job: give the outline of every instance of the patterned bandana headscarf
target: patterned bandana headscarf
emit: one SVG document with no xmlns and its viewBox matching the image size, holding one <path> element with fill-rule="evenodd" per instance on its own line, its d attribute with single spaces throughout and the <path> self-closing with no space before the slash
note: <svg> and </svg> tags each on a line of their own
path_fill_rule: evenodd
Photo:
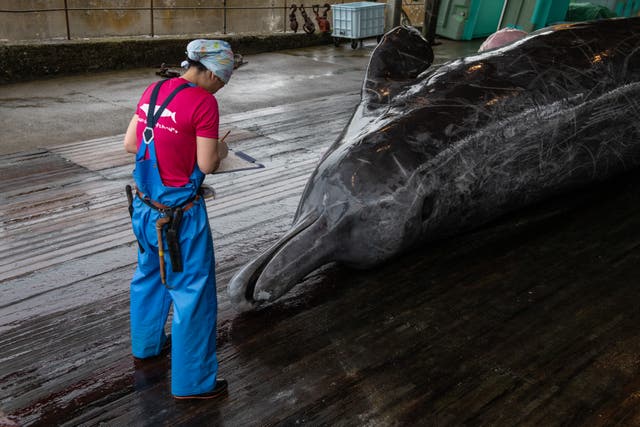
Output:
<svg viewBox="0 0 640 427">
<path fill-rule="evenodd" d="M 233 71 L 234 63 L 234 55 L 229 44 L 221 40 L 212 40 L 198 39 L 192 41 L 188 44 L 186 53 L 188 58 L 194 61 L 198 61 L 219 78 L 226 84 L 229 80 Z"/>
</svg>

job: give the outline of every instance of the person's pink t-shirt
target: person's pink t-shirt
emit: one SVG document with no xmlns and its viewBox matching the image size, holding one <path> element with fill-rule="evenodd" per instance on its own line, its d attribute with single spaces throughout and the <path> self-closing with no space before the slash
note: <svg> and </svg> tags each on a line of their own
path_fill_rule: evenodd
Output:
<svg viewBox="0 0 640 427">
<path fill-rule="evenodd" d="M 204 89 L 199 87 L 189 87 L 179 92 L 173 99 L 164 111 L 154 129 L 154 138 L 159 170 L 164 185 L 171 187 L 181 187 L 188 183 L 191 174 L 196 166 L 196 136 L 218 139 L 219 133 L 219 114 L 218 105 L 215 97 Z M 146 126 L 150 98 L 155 82 L 145 90 L 138 104 L 136 112 L 138 116 L 137 134 L 138 148 L 142 142 L 142 133 Z M 174 78 L 164 83 L 160 90 L 157 101 L 158 108 L 174 89 L 188 81 L 181 78 Z"/>
</svg>

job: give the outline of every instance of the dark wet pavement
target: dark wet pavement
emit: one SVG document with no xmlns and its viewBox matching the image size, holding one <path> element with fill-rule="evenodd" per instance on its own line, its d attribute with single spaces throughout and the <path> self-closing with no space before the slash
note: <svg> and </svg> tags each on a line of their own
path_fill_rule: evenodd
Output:
<svg viewBox="0 0 640 427">
<path fill-rule="evenodd" d="M 275 241 L 289 228 L 301 191 L 316 162 L 341 131 L 357 101 L 370 44 L 363 49 L 325 47 L 252 56 L 221 95 L 223 129 L 231 129 L 230 145 L 252 155 L 267 166 L 263 171 L 208 176 L 206 181 L 217 189 L 217 199 L 208 203 L 216 251 L 219 303 L 218 344 L 221 375 L 230 381 L 228 396 L 216 402 L 174 403 L 169 391 L 170 361 L 165 357 L 140 365 L 131 360 L 128 324 L 128 284 L 135 265 L 135 243 L 130 228 L 123 187 L 129 182 L 132 159 L 121 151 L 121 135 L 142 87 L 156 78 L 151 70 L 73 77 L 2 87 L 0 98 L 22 99 L 31 121 L 52 120 L 61 124 L 55 131 L 37 125 L 0 103 L 0 112 L 10 125 L 7 132 L 23 139 L 13 148 L 4 139 L 0 165 L 1 225 L 0 300 L 0 409 L 6 420 L 24 425 L 383 425 L 633 425 L 640 417 L 637 385 L 640 377 L 638 325 L 640 193 L 637 173 L 536 206 L 471 233 L 427 246 L 368 272 L 328 266 L 312 274 L 281 301 L 256 312 L 239 315 L 230 307 L 225 286 L 238 268 Z M 32 125 L 32 136 L 24 135 L 26 124 Z M 475 50 L 469 43 L 459 48 Z"/>
</svg>

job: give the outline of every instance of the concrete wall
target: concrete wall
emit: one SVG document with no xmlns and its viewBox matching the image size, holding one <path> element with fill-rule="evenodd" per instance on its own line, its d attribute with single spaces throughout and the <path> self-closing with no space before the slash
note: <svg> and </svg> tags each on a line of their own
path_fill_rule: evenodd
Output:
<svg viewBox="0 0 640 427">
<path fill-rule="evenodd" d="M 293 3 L 300 5 L 301 0 L 112 0 L 67 0 L 67 14 L 64 0 L 0 0 L 0 40 L 11 41 L 62 40 L 67 38 L 67 15 L 70 39 L 94 38 L 120 36 L 126 37 L 135 36 L 167 35 L 174 36 L 200 34 L 289 33 L 289 6 Z M 325 4 L 323 0 L 307 1 L 307 13 L 315 23 L 315 17 L 311 9 L 310 4 Z M 330 0 L 332 4 L 351 2 L 349 0 Z M 301 28 L 304 21 L 298 11 L 297 16 Z"/>
<path fill-rule="evenodd" d="M 69 21 L 69 30 L 72 38 L 88 38 L 118 36 L 134 36 L 150 34 L 150 14 L 148 9 L 150 5 L 150 0 L 67 0 Z M 89 9 L 112 8 L 103 10 L 72 10 L 75 9 Z M 141 10 L 126 10 L 122 8 L 138 8 Z"/>
<path fill-rule="evenodd" d="M 27 42 L 0 44 L 0 84 L 44 78 L 48 76 L 143 67 L 159 69 L 161 63 L 177 64 L 184 59 L 185 47 L 192 37 L 178 37 L 78 40 L 55 42 Z M 282 33 L 267 35 L 262 34 L 218 35 L 217 38 L 227 40 L 231 45 L 234 52 L 245 55 L 287 49 L 291 49 L 331 43 L 331 36 L 317 33 L 310 35 L 303 33 Z"/>
<path fill-rule="evenodd" d="M 40 40 L 59 39 L 66 38 L 66 23 L 64 11 L 51 11 L 49 12 L 22 12 L 18 13 L 6 12 L 0 12 L 0 40 Z M 64 0 L 0 0 L 0 10 L 16 11 L 21 10 L 60 9 L 64 9 Z"/>
</svg>

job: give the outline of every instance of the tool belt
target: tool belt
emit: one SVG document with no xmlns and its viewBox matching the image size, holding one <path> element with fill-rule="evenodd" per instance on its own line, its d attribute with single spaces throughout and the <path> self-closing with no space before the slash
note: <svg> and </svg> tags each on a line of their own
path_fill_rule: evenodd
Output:
<svg viewBox="0 0 640 427">
<path fill-rule="evenodd" d="M 186 202 L 183 206 L 179 207 L 171 207 L 152 200 L 136 189 L 136 194 L 140 200 L 148 206 L 164 214 L 172 216 L 172 211 L 175 211 L 176 209 L 180 209 L 185 212 L 192 208 L 196 202 L 201 198 L 200 194 L 196 194 L 196 196 Z"/>
<path fill-rule="evenodd" d="M 162 245 L 161 241 L 162 233 L 166 225 L 166 232 L 165 232 L 171 264 L 173 272 L 183 272 L 182 256 L 179 241 L 179 228 L 184 213 L 193 207 L 196 202 L 201 198 L 200 194 L 196 194 L 194 198 L 188 201 L 183 205 L 179 207 L 171 207 L 152 200 L 136 189 L 136 194 L 140 200 L 148 206 L 162 213 L 165 217 L 159 219 L 156 225 L 159 232 L 158 236 L 159 240 L 158 244 L 160 250 Z"/>
<path fill-rule="evenodd" d="M 163 232 L 165 233 L 167 242 L 170 259 L 173 272 L 183 272 L 182 256 L 179 241 L 179 229 L 182 219 L 184 213 L 193 207 L 198 200 L 202 198 L 206 199 L 215 197 L 215 191 L 209 186 L 203 184 L 198 190 L 196 195 L 190 200 L 180 207 L 173 207 L 165 205 L 150 199 L 137 189 L 134 190 L 138 198 L 149 207 L 163 214 L 156 222 L 156 228 L 158 235 L 158 247 L 160 266 L 160 270 L 162 283 L 170 289 L 166 284 L 166 274 L 164 264 Z M 128 208 L 131 218 L 133 215 L 133 189 L 130 185 L 126 185 L 125 189 L 128 201 Z M 144 247 L 138 242 L 140 252 L 144 254 Z"/>
<path fill-rule="evenodd" d="M 146 196 L 137 189 L 134 190 L 138 198 L 149 207 L 160 212 L 164 215 L 156 221 L 156 229 L 158 233 L 158 245 L 161 268 L 161 273 L 162 283 L 166 285 L 164 263 L 164 251 L 162 237 L 163 231 L 166 237 L 171 264 L 173 272 L 183 272 L 182 256 L 179 241 L 179 228 L 183 217 L 183 213 L 192 208 L 201 197 L 200 192 L 194 197 L 183 205 L 179 207 L 171 207 L 152 200 Z M 133 213 L 133 188 L 128 184 L 125 188 L 129 206 L 128 207 L 131 218 Z M 140 252 L 144 254 L 144 249 L 138 241 Z"/>
</svg>

